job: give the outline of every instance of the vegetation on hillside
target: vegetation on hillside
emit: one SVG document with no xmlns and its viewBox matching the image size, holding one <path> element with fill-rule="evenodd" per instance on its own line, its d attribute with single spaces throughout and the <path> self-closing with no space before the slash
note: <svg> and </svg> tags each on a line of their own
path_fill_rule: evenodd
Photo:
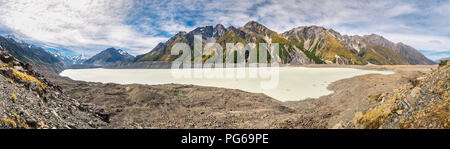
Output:
<svg viewBox="0 0 450 149">
<path fill-rule="evenodd" d="M 417 128 L 441 128 L 450 129 L 450 83 L 447 81 L 450 80 L 450 61 L 443 61 L 437 70 L 435 70 L 429 75 L 412 80 L 410 85 L 404 87 L 382 95 L 377 97 L 376 101 L 380 102 L 376 106 L 369 110 L 357 120 L 356 126 L 363 128 L 375 129 L 380 128 L 400 128 L 404 129 Z"/>
<path fill-rule="evenodd" d="M 16 80 L 23 82 L 30 85 L 30 86 L 34 83 L 38 85 L 39 87 L 39 91 L 45 91 L 46 87 L 43 83 L 34 77 L 25 73 L 23 73 L 15 69 L 12 69 Z"/>
<path fill-rule="evenodd" d="M 378 45 L 374 45 L 376 46 L 372 46 L 366 50 L 362 51 L 359 55 L 361 56 L 363 60 L 369 62 L 373 64 L 387 65 L 404 64 L 408 64 L 408 63 L 405 58 L 404 58 L 400 55 L 394 51 L 385 47 L 380 46 Z"/>
<path fill-rule="evenodd" d="M 356 64 L 366 64 L 366 62 L 362 61 L 357 55 L 345 47 L 334 39 L 335 38 L 330 35 L 326 35 L 327 45 L 325 45 L 325 47 L 324 51 L 321 51 L 320 56 L 321 58 L 325 60 L 329 60 L 333 62 L 336 62 L 336 56 L 340 56 L 345 58 L 355 63 Z"/>
</svg>

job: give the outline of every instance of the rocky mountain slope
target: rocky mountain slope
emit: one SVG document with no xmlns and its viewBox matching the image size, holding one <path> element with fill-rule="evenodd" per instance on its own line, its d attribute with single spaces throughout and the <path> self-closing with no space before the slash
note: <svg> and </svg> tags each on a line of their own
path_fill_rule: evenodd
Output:
<svg viewBox="0 0 450 149">
<path fill-rule="evenodd" d="M 226 43 L 241 43 L 245 45 L 248 43 L 268 43 L 267 52 L 270 53 L 272 43 L 279 43 L 279 55 L 281 59 L 276 61 L 285 64 L 308 64 L 312 63 L 355 64 L 382 64 L 386 65 L 403 64 L 435 64 L 412 47 L 399 43 L 393 43 L 378 35 L 352 36 L 342 35 L 334 30 L 316 26 L 304 26 L 298 27 L 280 34 L 273 31 L 255 21 L 251 21 L 239 28 L 230 27 L 226 28 L 219 24 L 214 27 L 210 26 L 200 27 L 190 32 L 180 32 L 166 42 L 158 44 L 151 52 L 136 57 L 136 61 L 140 62 L 145 61 L 162 61 L 169 62 L 174 60 L 180 56 L 174 55 L 170 55 L 170 49 L 176 43 L 180 42 L 187 43 L 193 50 L 194 35 L 202 34 L 203 40 L 203 45 L 208 42 L 217 42 L 222 46 L 224 55 L 229 55 L 232 51 L 226 51 Z M 246 48 L 245 51 L 235 51 L 245 53 L 247 62 L 249 57 L 250 48 Z M 206 53 L 202 56 L 204 61 L 210 57 L 209 53 Z M 260 48 L 258 44 L 256 48 Z"/>
<path fill-rule="evenodd" d="M 105 50 L 84 61 L 84 64 L 86 64 L 102 66 L 109 64 L 120 63 L 125 63 L 134 61 L 135 57 L 120 49 L 110 48 L 109 48 Z"/>
<path fill-rule="evenodd" d="M 207 41 L 215 41 L 217 40 L 224 35 L 227 31 L 231 29 L 232 28 L 225 28 L 223 25 L 219 24 L 214 27 L 213 26 L 199 27 L 188 33 L 184 32 L 180 32 L 178 33 L 173 37 L 164 43 L 159 43 L 153 50 L 148 53 L 141 55 L 136 56 L 136 57 L 135 61 L 139 62 L 146 61 L 172 61 L 179 57 L 179 56 L 174 55 L 173 57 L 170 53 L 170 50 L 175 43 L 181 42 L 189 44 L 192 48 L 193 50 L 194 44 L 194 35 L 202 35 L 203 40 L 203 44 Z"/>
<path fill-rule="evenodd" d="M 366 41 L 385 47 L 391 49 L 395 51 L 404 57 L 405 57 L 409 64 L 416 65 L 420 64 L 424 65 L 429 64 L 434 64 L 434 62 L 426 57 L 415 49 L 409 46 L 402 43 L 394 43 L 390 41 L 379 35 L 373 34 L 369 35 L 364 35 L 363 37 Z"/>
<path fill-rule="evenodd" d="M 64 66 L 63 62 L 62 62 L 47 51 L 39 47 L 23 42 L 11 35 L 4 37 L 0 36 L 0 46 L 1 48 L 6 50 L 7 51 L 12 55 L 19 60 L 24 62 L 33 64 L 36 67 L 38 67 L 43 70 L 49 70 L 54 72 L 58 72 L 64 70 Z"/>
<path fill-rule="evenodd" d="M 292 41 L 300 43 L 305 52 L 313 54 L 326 63 L 349 64 L 367 64 L 367 63 L 388 65 L 389 64 L 409 64 L 402 56 L 394 51 L 367 41 L 361 37 L 356 35 L 354 36 L 341 35 L 337 32 L 331 29 L 326 29 L 322 27 L 314 26 L 302 26 L 283 33 L 283 36 Z"/>
<path fill-rule="evenodd" d="M 65 95 L 62 91 L 60 87 L 48 81 L 45 77 L 34 71 L 31 65 L 20 61 L 16 59 L 7 51 L 0 48 L 0 128 L 19 128 L 23 129 L 34 128 L 58 128 L 62 129 L 83 128 L 96 128 L 106 125 L 108 121 L 108 117 L 100 107 L 90 104 L 81 103 Z"/>
<path fill-rule="evenodd" d="M 376 95 L 374 99 L 378 104 L 366 112 L 360 117 L 356 123 L 356 126 L 362 128 L 428 128 L 441 128 L 450 129 L 450 61 L 442 61 L 437 69 L 430 74 L 423 77 L 419 77 L 410 84 L 404 86 L 391 92 Z"/>
</svg>

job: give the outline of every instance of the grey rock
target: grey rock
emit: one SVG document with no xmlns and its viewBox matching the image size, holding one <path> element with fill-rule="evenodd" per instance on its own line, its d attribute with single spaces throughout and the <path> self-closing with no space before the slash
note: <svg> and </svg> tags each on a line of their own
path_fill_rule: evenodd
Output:
<svg viewBox="0 0 450 149">
<path fill-rule="evenodd" d="M 39 91 L 40 87 L 39 86 L 36 82 L 30 82 L 29 87 L 32 91 L 40 92 Z"/>
<path fill-rule="evenodd" d="M 14 77 L 14 73 L 12 69 L 7 67 L 3 67 L 5 68 L 0 68 L 0 73 L 4 76 L 8 78 L 13 78 Z"/>
<path fill-rule="evenodd" d="M 0 51 L 0 60 L 4 62 L 2 63 L 9 63 L 14 61 L 15 59 L 14 57 L 9 54 L 5 51 Z"/>
</svg>

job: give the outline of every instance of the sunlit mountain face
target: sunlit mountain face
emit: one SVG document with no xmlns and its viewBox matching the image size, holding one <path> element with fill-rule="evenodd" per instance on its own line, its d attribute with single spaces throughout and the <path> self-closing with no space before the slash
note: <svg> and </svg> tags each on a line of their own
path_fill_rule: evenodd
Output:
<svg viewBox="0 0 450 149">
<path fill-rule="evenodd" d="M 83 53 L 88 56 L 92 56 L 107 48 L 112 47 L 125 50 L 132 55 L 138 55 L 146 53 L 153 49 L 161 42 L 165 42 L 181 31 L 189 32 L 198 27 L 219 25 L 240 27 L 253 20 L 280 34 L 297 27 L 316 25 L 335 30 L 344 35 L 369 35 L 373 33 L 380 35 L 395 43 L 400 42 L 421 51 L 429 58 L 434 60 L 450 56 L 449 22 L 445 18 L 449 18 L 450 2 L 446 1 L 396 1 L 359 1 L 355 0 L 345 1 L 322 0 L 275 1 L 271 0 L 257 1 L 229 1 L 225 3 L 218 1 L 143 1 L 121 0 L 112 2 L 108 1 L 91 1 L 87 0 L 71 1 L 10 1 L 2 0 L 0 4 L 0 34 L 5 35 L 11 34 L 21 39 L 47 49 L 66 49 L 63 53 L 68 56 L 76 56 Z"/>
</svg>

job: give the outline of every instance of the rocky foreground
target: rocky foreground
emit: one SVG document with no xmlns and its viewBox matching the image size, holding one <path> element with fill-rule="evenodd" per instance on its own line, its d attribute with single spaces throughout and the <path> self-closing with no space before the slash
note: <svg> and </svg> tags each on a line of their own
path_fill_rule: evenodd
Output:
<svg viewBox="0 0 450 149">
<path fill-rule="evenodd" d="M 94 105 L 80 103 L 74 99 L 66 96 L 62 91 L 60 87 L 50 82 L 43 76 L 33 70 L 31 65 L 18 61 L 6 51 L 0 49 L 0 124 L 0 128 L 21 128 L 25 129 L 32 128 L 56 128 L 60 129 L 67 128 L 97 128 L 107 125 L 107 119 L 101 117 L 104 110 Z"/>
<path fill-rule="evenodd" d="M 422 128 L 441 128 L 450 129 L 450 61 L 442 61 L 439 66 L 439 68 L 428 75 L 420 77 L 409 84 L 407 84 L 402 87 L 391 92 L 375 95 L 373 99 L 378 103 L 357 120 L 356 125 L 359 128 Z"/>
<path fill-rule="evenodd" d="M 448 102 L 448 73 L 449 63 L 445 64 L 432 72 L 412 71 L 400 71 L 391 75 L 370 74 L 342 80 L 333 83 L 328 87 L 336 93 L 315 99 L 310 99 L 294 102 L 280 102 L 262 94 L 250 93 L 238 90 L 199 86 L 170 84 L 164 85 L 126 85 L 94 83 L 75 81 L 49 73 L 44 76 L 32 69 L 30 65 L 19 62 L 6 52 L 1 50 L 0 87 L 0 128 L 128 128 L 448 128 L 448 124 L 442 122 L 448 120 L 448 104 L 441 104 Z M 393 108 L 388 112 L 372 113 L 385 103 L 397 103 L 392 105 L 401 105 L 403 99 L 415 99 L 415 102 L 408 102 L 409 106 L 402 109 Z M 420 87 L 420 96 L 412 98 L 405 95 L 412 95 L 409 90 Z M 391 102 L 390 97 L 398 94 L 403 95 Z M 435 114 L 430 115 L 427 110 L 437 110 L 440 115 Z M 396 89 L 410 86 L 400 93 Z"/>
</svg>

